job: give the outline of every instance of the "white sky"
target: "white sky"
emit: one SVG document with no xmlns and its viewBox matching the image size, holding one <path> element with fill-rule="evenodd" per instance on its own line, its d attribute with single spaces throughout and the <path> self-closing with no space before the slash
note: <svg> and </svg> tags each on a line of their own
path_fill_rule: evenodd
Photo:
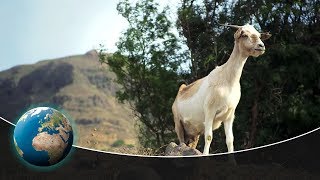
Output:
<svg viewBox="0 0 320 180">
<path fill-rule="evenodd" d="M 62 57 L 75 54 L 83 54 L 92 49 L 99 47 L 99 44 L 103 44 L 108 51 L 112 52 L 116 50 L 115 44 L 120 36 L 121 32 L 125 30 L 127 26 L 125 19 L 117 13 L 116 6 L 119 0 L 91 0 L 89 1 L 77 0 L 0 0 L 0 71 L 16 65 L 34 63 L 41 60 Z M 169 4 L 174 9 L 181 0 L 159 0 L 160 5 L 165 5 Z M 174 17 L 174 11 L 171 15 Z"/>
</svg>

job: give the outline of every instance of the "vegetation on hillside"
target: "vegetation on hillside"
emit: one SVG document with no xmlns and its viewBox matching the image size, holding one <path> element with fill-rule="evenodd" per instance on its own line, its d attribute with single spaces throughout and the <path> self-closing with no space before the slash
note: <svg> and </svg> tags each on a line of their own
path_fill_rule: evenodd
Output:
<svg viewBox="0 0 320 180">
<path fill-rule="evenodd" d="M 128 0 L 120 1 L 117 8 L 119 12 L 129 23 L 129 27 L 124 33 L 117 44 L 118 50 L 111 56 L 105 56 L 104 53 L 100 53 L 100 60 L 107 63 L 112 71 L 117 75 L 117 82 L 122 85 L 123 89 L 117 93 L 119 101 L 128 101 L 131 105 L 139 121 L 138 125 L 140 130 L 139 139 L 144 146 L 154 147 L 158 147 L 173 139 L 174 135 L 172 123 L 171 106 L 174 100 L 179 78 L 178 70 L 180 65 L 185 59 L 184 55 L 179 50 L 178 38 L 172 32 L 173 25 L 167 17 L 167 8 L 160 10 L 157 4 L 151 0 L 141 1 L 134 5 L 131 5 Z"/>
<path fill-rule="evenodd" d="M 263 0 L 230 2 L 225 0 L 183 0 L 176 13 L 178 18 L 177 22 L 171 22 L 168 18 L 168 7 L 161 11 L 158 4 L 152 0 L 140 0 L 134 5 L 130 4 L 128 0 L 121 0 L 117 8 L 122 16 L 128 20 L 129 28 L 124 32 L 117 45 L 119 50 L 112 56 L 107 57 L 100 53 L 100 60 L 109 64 L 111 69 L 117 76 L 117 81 L 123 88 L 117 94 L 119 100 L 130 102 L 136 114 L 140 127 L 140 142 L 147 147 L 160 147 L 176 138 L 171 110 L 171 106 L 181 82 L 191 82 L 205 76 L 218 65 L 223 64 L 228 58 L 233 48 L 233 30 L 218 25 L 224 23 L 242 25 L 248 23 L 252 24 L 261 31 L 268 31 L 274 36 L 265 42 L 267 50 L 263 56 L 256 58 L 248 58 L 241 80 L 242 96 L 236 111 L 236 115 L 234 127 L 235 149 L 243 149 L 270 143 L 289 138 L 319 127 L 320 123 L 320 45 L 320 2 L 308 0 L 304 1 L 297 0 L 289 1 L 267 1 Z M 216 153 L 226 151 L 224 133 L 220 130 L 214 132 L 214 140 L 211 146 Z M 189 68 L 186 72 L 179 68 L 184 62 L 189 62 Z M 176 28 L 181 35 L 177 38 L 173 33 L 173 23 L 176 23 Z M 187 52 L 183 51 L 182 44 L 188 47 Z"/>
</svg>

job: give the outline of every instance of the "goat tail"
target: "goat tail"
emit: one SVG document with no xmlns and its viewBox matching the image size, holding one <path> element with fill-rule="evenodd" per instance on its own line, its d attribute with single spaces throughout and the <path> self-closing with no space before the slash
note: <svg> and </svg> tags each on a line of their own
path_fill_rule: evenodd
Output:
<svg viewBox="0 0 320 180">
<path fill-rule="evenodd" d="M 179 91 L 182 91 L 186 86 L 186 84 L 182 84 L 179 88 Z"/>
</svg>

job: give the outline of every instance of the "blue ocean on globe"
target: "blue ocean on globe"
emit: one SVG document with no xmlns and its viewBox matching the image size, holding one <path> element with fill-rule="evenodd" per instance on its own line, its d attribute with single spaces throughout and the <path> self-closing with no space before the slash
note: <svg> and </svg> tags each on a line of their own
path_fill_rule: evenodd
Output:
<svg viewBox="0 0 320 180">
<path fill-rule="evenodd" d="M 21 117 L 18 121 L 14 130 L 14 143 L 17 151 L 20 156 L 29 163 L 33 165 L 40 166 L 50 166 L 58 163 L 66 157 L 70 151 L 73 143 L 73 131 L 69 121 L 62 113 L 52 108 L 48 107 L 38 107 L 28 111 L 24 114 Z"/>
</svg>

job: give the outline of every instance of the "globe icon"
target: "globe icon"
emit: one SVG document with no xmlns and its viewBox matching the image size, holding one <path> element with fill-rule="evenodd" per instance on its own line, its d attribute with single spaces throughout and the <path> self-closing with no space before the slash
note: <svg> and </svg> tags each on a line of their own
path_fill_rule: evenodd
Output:
<svg viewBox="0 0 320 180">
<path fill-rule="evenodd" d="M 62 113 L 52 108 L 48 107 L 38 107 L 28 111 L 24 114 L 21 117 L 18 121 L 14 130 L 14 144 L 18 153 L 24 160 L 33 165 L 40 166 L 50 166 L 58 163 L 66 157 L 70 151 L 73 143 L 73 131 L 69 121 Z"/>
</svg>

